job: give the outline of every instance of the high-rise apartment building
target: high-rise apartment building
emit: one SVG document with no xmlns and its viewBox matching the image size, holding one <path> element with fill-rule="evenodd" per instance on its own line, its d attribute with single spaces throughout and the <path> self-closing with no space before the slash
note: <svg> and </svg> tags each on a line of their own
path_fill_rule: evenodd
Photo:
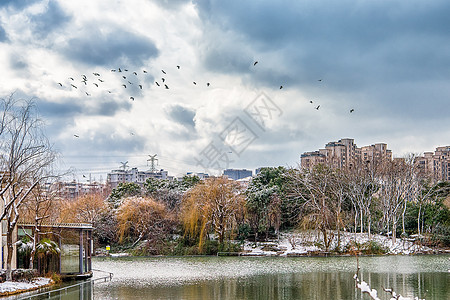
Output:
<svg viewBox="0 0 450 300">
<path fill-rule="evenodd" d="M 437 147 L 434 153 L 432 152 L 424 152 L 424 155 L 416 158 L 416 163 L 428 174 L 432 176 L 434 180 L 441 181 L 450 181 L 450 146 L 444 146 L 440 147 Z"/>
<path fill-rule="evenodd" d="M 385 159 L 392 159 L 392 151 L 387 149 L 387 144 L 383 143 L 379 143 L 358 148 L 354 142 L 355 139 L 345 138 L 334 142 L 330 142 L 325 145 L 325 148 L 310 152 L 306 152 L 301 155 L 301 164 L 302 168 L 311 168 L 318 164 L 325 164 L 337 168 L 348 168 L 350 169 L 364 162 L 368 163 Z"/>
</svg>

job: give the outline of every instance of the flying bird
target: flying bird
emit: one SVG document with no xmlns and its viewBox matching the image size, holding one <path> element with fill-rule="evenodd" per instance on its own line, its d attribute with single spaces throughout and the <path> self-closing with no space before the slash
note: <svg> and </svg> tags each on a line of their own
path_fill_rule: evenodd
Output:
<svg viewBox="0 0 450 300">
<path fill-rule="evenodd" d="M 140 84 L 139 83 L 139 88 L 142 89 L 144 87 Z"/>
<path fill-rule="evenodd" d="M 129 81 L 128 82 L 131 86 L 133 83 Z"/>
<path fill-rule="evenodd" d="M 126 80 L 126 76 L 122 76 L 124 80 L 125 78 Z"/>
<path fill-rule="evenodd" d="M 118 68 L 118 71 L 121 72 L 122 72 L 121 68 Z"/>
<path fill-rule="evenodd" d="M 210 85 L 209 81 L 206 85 L 207 85 L 208 88 Z"/>
<path fill-rule="evenodd" d="M 86 79 L 81 81 L 82 82 L 86 85 L 87 85 L 87 80 Z"/>
<path fill-rule="evenodd" d="M 91 95 L 87 92 L 85 92 L 87 96 L 89 96 Z"/>
<path fill-rule="evenodd" d="M 318 79 L 319 82 L 323 81 L 321 80 L 323 79 Z"/>
<path fill-rule="evenodd" d="M 165 78 L 162 78 L 162 82 L 165 82 Z"/>
<path fill-rule="evenodd" d="M 71 77 L 68 78 L 71 79 L 73 81 L 75 80 Z"/>
<path fill-rule="evenodd" d="M 135 98 L 131 96 L 130 98 L 133 102 L 135 99 Z"/>
<path fill-rule="evenodd" d="M 79 138 L 79 136 L 75 134 L 74 133 L 74 137 Z"/>
<path fill-rule="evenodd" d="M 135 72 L 132 73 L 137 76 L 137 73 Z"/>
<path fill-rule="evenodd" d="M 147 71 L 145 70 L 143 70 L 143 73 L 147 73 Z"/>
<path fill-rule="evenodd" d="M 313 102 L 311 99 L 310 101 L 311 105 Z"/>
<path fill-rule="evenodd" d="M 157 82 L 155 82 L 157 86 L 159 86 L 161 85 Z"/>
<path fill-rule="evenodd" d="M 194 80 L 193 84 L 196 85 L 197 84 Z"/>
<path fill-rule="evenodd" d="M 128 69 L 124 69 L 125 72 L 128 72 Z"/>
<path fill-rule="evenodd" d="M 258 65 L 258 61 L 255 61 L 253 65 L 254 67 L 257 63 Z"/>
<path fill-rule="evenodd" d="M 92 83 L 97 87 L 100 86 L 96 83 Z"/>
<path fill-rule="evenodd" d="M 168 87 L 167 84 L 165 84 L 165 88 L 168 89 L 170 88 Z"/>
<path fill-rule="evenodd" d="M 282 84 L 279 89 L 282 89 L 283 88 Z"/>
<path fill-rule="evenodd" d="M 105 81 L 99 78 L 98 81 L 99 81 L 103 83 Z"/>
<path fill-rule="evenodd" d="M 61 86 L 59 87 L 62 87 L 62 83 L 57 83 Z"/>
<path fill-rule="evenodd" d="M 354 109 L 350 109 L 350 113 L 354 112 Z"/>
<path fill-rule="evenodd" d="M 178 68 L 176 69 L 180 69 L 180 66 L 179 65 L 175 66 Z"/>
<path fill-rule="evenodd" d="M 161 70 L 163 74 L 165 74 L 167 73 L 163 70 Z"/>
<path fill-rule="evenodd" d="M 111 93 L 113 93 L 109 90 L 106 92 Z"/>
<path fill-rule="evenodd" d="M 111 69 L 111 72 L 116 72 L 116 70 L 115 69 Z"/>
<path fill-rule="evenodd" d="M 121 85 L 125 88 L 126 88 L 126 85 L 124 84 Z"/>
<path fill-rule="evenodd" d="M 76 86 L 72 84 L 71 85 L 71 86 L 77 89 L 77 86 Z"/>
<path fill-rule="evenodd" d="M 94 76 L 100 76 L 100 74 L 98 73 L 93 73 Z"/>
<path fill-rule="evenodd" d="M 319 104 L 318 106 L 314 109 L 319 110 L 320 106 Z"/>
</svg>

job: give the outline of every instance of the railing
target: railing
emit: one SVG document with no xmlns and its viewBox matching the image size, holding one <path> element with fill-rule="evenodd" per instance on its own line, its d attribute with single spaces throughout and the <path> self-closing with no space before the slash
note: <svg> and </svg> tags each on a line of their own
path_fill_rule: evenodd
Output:
<svg viewBox="0 0 450 300">
<path fill-rule="evenodd" d="M 67 294 L 69 291 L 69 289 L 73 289 L 77 287 L 79 287 L 83 285 L 89 284 L 93 285 L 96 282 L 106 282 L 111 281 L 113 277 L 113 273 L 100 270 L 96 270 L 94 268 L 93 271 L 97 271 L 106 273 L 109 275 L 103 277 L 92 279 L 61 288 L 47 291 L 36 294 L 15 298 L 15 299 L 19 300 L 26 299 L 32 299 L 45 296 L 45 298 L 49 298 L 53 295 L 56 295 L 64 293 Z"/>
</svg>

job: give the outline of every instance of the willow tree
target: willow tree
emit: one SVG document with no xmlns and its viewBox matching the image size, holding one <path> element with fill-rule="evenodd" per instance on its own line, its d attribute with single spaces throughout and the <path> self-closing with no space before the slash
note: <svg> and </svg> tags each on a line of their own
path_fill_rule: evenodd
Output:
<svg viewBox="0 0 450 300">
<path fill-rule="evenodd" d="M 25 202 L 35 188 L 49 177 L 49 169 L 56 159 L 56 155 L 52 148 L 43 131 L 44 124 L 38 117 L 33 101 L 26 101 L 16 100 L 12 95 L 5 99 L 0 99 L 0 200 L 1 204 L 0 217 L 5 226 L 6 232 L 7 258 L 6 266 L 7 268 L 6 279 L 11 280 L 12 269 L 11 265 L 13 254 L 14 233 L 20 214 L 20 208 Z"/>
<path fill-rule="evenodd" d="M 174 218 L 168 211 L 164 204 L 148 197 L 133 197 L 125 198 L 122 204 L 117 211 L 118 230 L 119 236 L 119 242 L 130 241 L 134 243 L 129 247 L 133 247 L 142 240 L 148 240 L 147 244 L 152 243 L 152 246 L 159 245 L 167 236 L 172 230 L 174 225 Z"/>
<path fill-rule="evenodd" d="M 223 243 L 226 236 L 232 237 L 238 224 L 243 221 L 244 213 L 245 200 L 241 192 L 242 190 L 239 184 L 224 177 L 218 177 L 216 178 L 210 178 L 198 184 L 186 193 L 182 201 L 181 215 L 185 230 L 185 233 L 199 238 L 199 249 L 202 249 L 203 244 L 208 233 L 213 231 L 218 238 L 219 243 Z"/>
</svg>

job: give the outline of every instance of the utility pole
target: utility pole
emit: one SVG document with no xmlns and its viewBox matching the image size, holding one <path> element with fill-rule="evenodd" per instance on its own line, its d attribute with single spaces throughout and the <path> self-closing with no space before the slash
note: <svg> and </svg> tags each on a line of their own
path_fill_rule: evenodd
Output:
<svg viewBox="0 0 450 300">
<path fill-rule="evenodd" d="M 147 161 L 147 165 L 149 161 L 151 161 L 151 165 L 149 166 L 151 166 L 150 171 L 154 173 L 156 170 L 156 166 L 155 161 L 157 164 L 158 159 L 156 158 L 157 154 L 153 154 L 155 155 L 147 155 L 150 157 Z"/>
<path fill-rule="evenodd" d="M 126 171 L 127 167 L 128 161 L 124 162 L 120 162 L 122 166 L 120 167 L 124 170 L 122 171 Z"/>
</svg>

